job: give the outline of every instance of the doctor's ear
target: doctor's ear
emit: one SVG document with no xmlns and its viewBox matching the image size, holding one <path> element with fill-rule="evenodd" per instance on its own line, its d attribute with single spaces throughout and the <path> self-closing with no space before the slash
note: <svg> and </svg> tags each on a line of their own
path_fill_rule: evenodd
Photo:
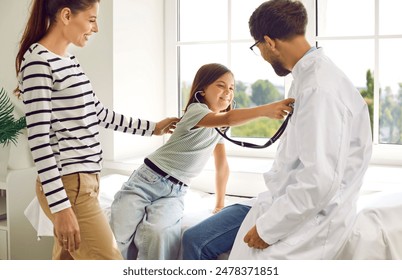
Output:
<svg viewBox="0 0 402 280">
<path fill-rule="evenodd" d="M 272 50 L 275 49 L 276 45 L 276 44 L 275 40 L 274 40 L 268 36 L 266 35 L 264 35 L 264 38 L 265 42 L 268 46 L 268 47 L 272 49 Z"/>
</svg>

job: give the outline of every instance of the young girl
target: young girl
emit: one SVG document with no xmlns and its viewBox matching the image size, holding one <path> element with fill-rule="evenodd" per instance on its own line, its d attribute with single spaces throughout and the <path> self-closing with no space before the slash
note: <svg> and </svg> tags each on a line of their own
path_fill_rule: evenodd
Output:
<svg viewBox="0 0 402 280">
<path fill-rule="evenodd" d="M 116 195 L 112 204 L 111 225 L 119 247 L 125 259 L 177 259 L 180 245 L 181 225 L 181 219 L 183 215 L 183 198 L 192 178 L 199 174 L 210 157 L 214 153 L 216 172 L 216 198 L 215 213 L 224 207 L 224 198 L 229 172 L 223 140 L 214 128 L 239 125 L 260 117 L 266 117 L 276 119 L 283 119 L 291 109 L 289 105 L 295 99 L 288 99 L 278 102 L 252 108 L 231 110 L 231 106 L 234 96 L 234 77 L 230 70 L 221 64 L 208 64 L 201 67 L 198 71 L 193 82 L 189 100 L 184 114 L 168 142 L 146 158 L 141 166 L 134 172 Z"/>
<path fill-rule="evenodd" d="M 68 54 L 67 49 L 70 44 L 83 47 L 93 33 L 98 32 L 97 19 L 99 0 L 34 0 L 30 17 L 20 43 L 20 47 L 16 60 L 16 67 L 19 83 L 18 92 L 22 95 L 26 110 L 26 117 L 29 143 L 38 172 L 37 195 L 42 208 L 53 223 L 55 240 L 53 255 L 53 259 L 122 259 L 121 255 L 115 243 L 113 235 L 107 220 L 98 204 L 97 198 L 99 186 L 99 173 L 101 169 L 102 151 L 99 141 L 99 125 L 116 130 L 144 136 L 159 135 L 169 131 L 174 126 L 175 118 L 166 119 L 158 123 L 125 117 L 105 108 L 97 98 L 88 79 L 74 55 Z"/>
</svg>

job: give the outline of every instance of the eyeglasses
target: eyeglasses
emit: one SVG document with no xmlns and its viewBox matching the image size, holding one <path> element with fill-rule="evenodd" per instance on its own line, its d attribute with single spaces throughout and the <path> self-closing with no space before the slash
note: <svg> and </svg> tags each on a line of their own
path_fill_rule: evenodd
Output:
<svg viewBox="0 0 402 280">
<path fill-rule="evenodd" d="M 260 42 L 261 41 L 256 41 L 250 48 L 250 49 L 255 55 L 260 56 L 261 54 L 260 50 L 257 46 Z"/>
</svg>

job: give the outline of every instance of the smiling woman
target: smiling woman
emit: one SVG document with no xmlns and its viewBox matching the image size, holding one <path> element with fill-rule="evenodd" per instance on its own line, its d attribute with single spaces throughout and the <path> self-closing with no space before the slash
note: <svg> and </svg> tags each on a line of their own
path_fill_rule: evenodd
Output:
<svg viewBox="0 0 402 280">
<path fill-rule="evenodd" d="M 80 47 L 85 46 L 91 34 L 98 32 L 97 20 L 100 0 L 49 1 L 41 0 L 33 0 L 31 13 L 21 41 L 16 61 L 16 68 L 19 84 L 16 91 L 21 94 L 25 104 L 28 140 L 38 173 L 36 184 L 37 195 L 42 208 L 54 225 L 55 239 L 53 259 L 122 259 L 121 255 L 117 247 L 109 225 L 98 204 L 97 197 L 99 186 L 98 178 L 101 169 L 102 149 L 99 140 L 99 126 L 142 136 L 160 135 L 170 131 L 178 118 L 167 118 L 157 123 L 137 118 L 123 116 L 104 107 L 95 94 L 90 81 L 83 71 L 76 57 L 67 51 L 70 44 Z"/>
<path fill-rule="evenodd" d="M 71 36 L 66 36 L 68 43 L 72 43 L 77 46 L 84 47 L 90 36 L 94 33 L 98 32 L 98 25 L 96 21 L 99 7 L 98 3 L 80 13 L 73 13 L 70 9 L 66 9 L 62 10 L 63 15 L 62 20 L 70 23 L 67 25 L 71 31 L 67 31 L 67 35 Z M 43 41 L 47 40 L 45 36 L 42 40 Z"/>
<path fill-rule="evenodd" d="M 52 50 L 56 55 L 65 56 L 67 47 L 71 43 L 81 46 L 85 45 L 83 43 L 88 34 L 98 31 L 96 21 L 100 0 L 76 1 L 71 1 L 68 7 L 61 6 L 60 1 L 48 1 L 38 0 L 33 2 L 32 9 L 32 14 L 27 24 L 21 41 L 19 50 L 16 61 L 16 70 L 19 71 L 25 53 L 32 44 L 39 41 Z M 63 32 L 52 32 L 52 36 L 48 36 L 57 24 L 63 24 Z M 77 40 L 77 36 L 82 38 Z"/>
</svg>

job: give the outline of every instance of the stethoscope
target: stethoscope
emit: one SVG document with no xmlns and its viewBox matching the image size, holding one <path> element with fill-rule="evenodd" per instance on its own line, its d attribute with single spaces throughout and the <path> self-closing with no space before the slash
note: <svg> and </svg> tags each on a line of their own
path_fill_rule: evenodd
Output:
<svg viewBox="0 0 402 280">
<path fill-rule="evenodd" d="M 264 144 L 263 145 L 259 145 L 247 142 L 240 141 L 232 139 L 228 136 L 227 137 L 227 132 L 229 129 L 229 127 L 225 127 L 220 129 L 216 128 L 215 129 L 221 136 L 232 143 L 242 147 L 258 149 L 267 148 L 278 140 L 284 132 L 293 112 L 292 110 L 291 112 L 289 112 L 285 120 L 281 125 L 277 132 Z M 194 99 L 199 103 L 201 103 L 197 96 L 197 94 L 204 92 L 202 91 L 197 91 L 194 95 Z M 234 100 L 233 101 L 233 108 L 234 110 L 236 104 Z M 294 104 L 292 103 L 288 105 L 292 107 L 293 108 L 294 108 Z"/>
</svg>

